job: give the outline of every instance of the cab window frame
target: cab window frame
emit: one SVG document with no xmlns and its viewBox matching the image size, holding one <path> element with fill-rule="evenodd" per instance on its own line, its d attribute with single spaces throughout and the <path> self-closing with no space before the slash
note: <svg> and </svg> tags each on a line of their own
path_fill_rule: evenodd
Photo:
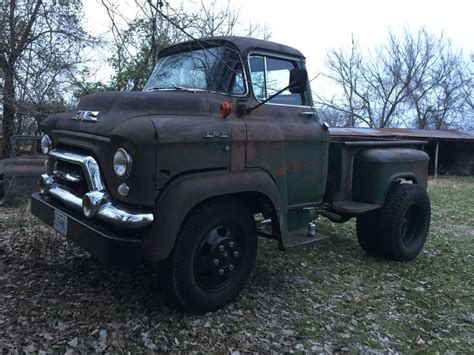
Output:
<svg viewBox="0 0 474 355">
<path fill-rule="evenodd" d="M 251 81 L 250 85 L 252 94 L 254 99 L 259 102 L 263 102 L 263 98 L 259 98 L 256 94 L 252 77 L 251 57 L 260 57 L 264 58 L 264 71 L 265 87 L 264 89 L 266 98 L 268 94 L 266 89 L 267 73 L 266 67 L 267 59 L 268 58 L 289 62 L 292 62 L 295 66 L 293 67 L 301 69 L 305 67 L 305 63 L 304 58 L 289 56 L 277 53 L 262 51 L 252 51 L 247 54 L 248 75 L 247 76 Z M 307 90 L 301 94 L 301 100 L 302 104 L 295 104 L 277 103 L 269 101 L 264 104 L 266 105 L 271 105 L 289 107 L 300 107 L 309 108 L 313 107 L 311 98 L 309 94 L 309 87 L 307 82 Z"/>
</svg>

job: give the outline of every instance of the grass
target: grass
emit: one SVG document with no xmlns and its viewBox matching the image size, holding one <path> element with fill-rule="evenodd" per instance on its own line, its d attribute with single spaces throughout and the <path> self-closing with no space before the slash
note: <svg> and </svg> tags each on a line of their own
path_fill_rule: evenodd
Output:
<svg viewBox="0 0 474 355">
<path fill-rule="evenodd" d="M 415 261 L 408 263 L 396 263 L 367 257 L 362 254 L 353 238 L 355 231 L 355 223 L 349 223 L 341 227 L 323 221 L 319 227 L 334 237 L 331 243 L 321 249 L 312 251 L 308 254 L 300 252 L 299 256 L 309 264 L 323 267 L 321 262 L 314 262 L 324 256 L 325 262 L 333 266 L 330 271 L 323 269 L 315 275 L 309 267 L 304 275 L 320 285 L 316 297 L 310 297 L 307 302 L 307 315 L 298 326 L 306 337 L 327 338 L 328 330 L 320 324 L 335 324 L 331 332 L 336 342 L 350 347 L 357 343 L 360 350 L 364 345 L 386 350 L 444 352 L 451 350 L 465 352 L 473 346 L 473 303 L 474 291 L 472 274 L 474 270 L 474 228 L 474 180 L 470 178 L 442 178 L 430 182 L 429 192 L 432 203 L 432 223 L 429 238 L 423 252 Z M 315 313 L 308 309 L 315 304 L 331 304 L 331 312 L 318 314 L 318 321 L 313 320 Z"/>
<path fill-rule="evenodd" d="M 260 241 L 256 267 L 248 285 L 234 302 L 223 310 L 201 316 L 184 314 L 164 306 L 156 277 L 156 267 L 144 266 L 134 270 L 124 270 L 105 266 L 30 217 L 20 209 L 0 209 L 0 281 L 0 349 L 32 352 L 73 350 L 85 352 L 106 350 L 112 352 L 175 351 L 228 352 L 236 350 L 258 352 L 348 352 L 383 353 L 387 352 L 424 353 L 470 352 L 474 344 L 473 274 L 474 268 L 474 178 L 440 178 L 430 181 L 429 193 L 432 203 L 432 223 L 427 243 L 421 254 L 411 263 L 399 263 L 366 256 L 357 244 L 354 221 L 339 225 L 323 220 L 318 222 L 318 231 L 331 235 L 330 241 L 322 246 L 283 253 L 277 250 L 275 243 L 267 240 Z"/>
</svg>

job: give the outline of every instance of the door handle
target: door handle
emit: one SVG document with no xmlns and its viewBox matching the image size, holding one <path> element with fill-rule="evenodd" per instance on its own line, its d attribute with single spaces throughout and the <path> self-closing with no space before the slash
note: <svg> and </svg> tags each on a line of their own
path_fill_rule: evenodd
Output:
<svg viewBox="0 0 474 355">
<path fill-rule="evenodd" d="M 304 117 L 314 117 L 315 115 L 315 113 L 311 111 L 307 111 L 305 112 L 301 112 L 300 111 L 299 116 Z"/>
</svg>

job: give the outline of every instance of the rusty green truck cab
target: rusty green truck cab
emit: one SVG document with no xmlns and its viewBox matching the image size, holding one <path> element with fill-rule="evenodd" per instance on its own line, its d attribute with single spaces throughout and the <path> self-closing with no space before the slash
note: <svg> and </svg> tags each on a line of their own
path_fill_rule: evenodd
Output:
<svg viewBox="0 0 474 355">
<path fill-rule="evenodd" d="M 429 201 L 426 196 L 427 170 L 427 155 L 419 149 L 423 142 L 352 142 L 332 139 L 327 125 L 319 120 L 313 105 L 303 54 L 295 49 L 271 42 L 239 37 L 223 37 L 186 42 L 168 47 L 161 52 L 157 65 L 143 91 L 99 93 L 82 98 L 76 111 L 50 116 L 43 121 L 43 151 L 49 155 L 45 172 L 40 179 L 40 192 L 32 195 L 32 213 L 104 261 L 137 262 L 144 260 L 162 263 L 164 288 L 169 296 L 191 312 L 214 310 L 230 302 L 243 286 L 253 266 L 258 234 L 277 240 L 281 249 L 320 243 L 328 238 L 316 232 L 313 221 L 321 215 L 339 223 L 357 216 L 359 242 L 368 253 L 398 260 L 409 260 L 418 254 L 427 235 Z M 401 230 L 396 235 L 382 228 L 399 225 Z M 394 240 L 400 240 L 400 248 L 391 250 L 386 248 Z M 400 217 L 393 209 L 402 210 Z"/>
</svg>

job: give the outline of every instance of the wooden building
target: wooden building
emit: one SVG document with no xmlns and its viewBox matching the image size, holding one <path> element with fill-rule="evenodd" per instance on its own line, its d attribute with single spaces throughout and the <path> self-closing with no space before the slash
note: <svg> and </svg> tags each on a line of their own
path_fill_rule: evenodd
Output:
<svg viewBox="0 0 474 355">
<path fill-rule="evenodd" d="M 430 155 L 429 170 L 430 174 L 436 176 L 439 174 L 444 175 L 474 175 L 474 134 L 451 130 L 432 130 L 389 128 L 376 129 L 366 128 L 330 128 L 331 135 L 335 137 L 344 137 L 345 139 L 362 140 L 372 139 L 385 140 L 390 139 L 417 140 L 421 140 L 429 142 L 422 148 Z"/>
</svg>

